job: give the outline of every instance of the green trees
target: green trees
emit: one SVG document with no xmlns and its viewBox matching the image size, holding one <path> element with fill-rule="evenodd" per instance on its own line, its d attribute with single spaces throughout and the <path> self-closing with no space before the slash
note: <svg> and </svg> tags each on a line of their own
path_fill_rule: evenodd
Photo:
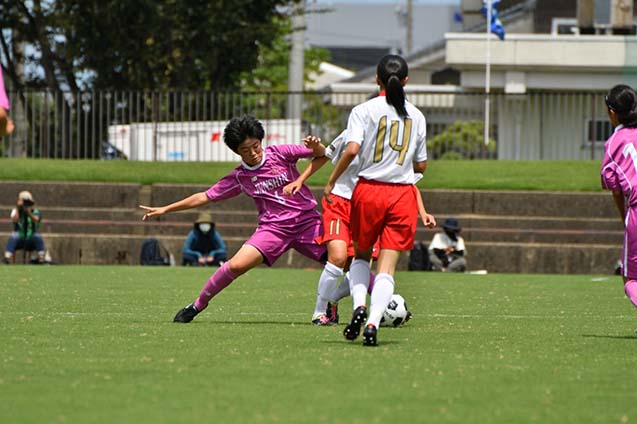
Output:
<svg viewBox="0 0 637 424">
<path fill-rule="evenodd" d="M 282 91 L 287 89 L 290 23 L 289 6 L 299 0 L 0 0 L 0 53 L 5 79 L 12 92 L 12 113 L 18 127 L 11 139 L 10 156 L 55 157 L 99 157 L 101 142 L 108 138 L 107 128 L 114 123 L 126 123 L 132 119 L 156 122 L 168 115 L 194 120 L 226 119 L 228 113 L 234 113 L 234 100 L 237 91 Z M 310 49 L 306 54 L 306 76 L 329 56 L 325 50 Z M 185 110 L 198 111 L 184 118 L 176 112 Z"/>
<path fill-rule="evenodd" d="M 7 64 L 5 73 L 17 89 L 24 86 L 75 91 L 79 89 L 144 89 L 149 90 L 188 89 L 207 90 L 235 88 L 239 86 L 242 72 L 249 71 L 258 65 L 260 46 L 271 47 L 281 36 L 281 21 L 286 18 L 280 6 L 291 3 L 287 0 L 106 0 L 93 1 L 73 0 L 0 0 L 0 28 L 11 29 L 11 45 L 3 36 L 0 47 Z M 20 77 L 19 67 L 25 63 L 25 78 Z"/>
<path fill-rule="evenodd" d="M 489 136 L 489 145 L 484 145 L 484 122 L 477 120 L 471 120 L 467 121 L 457 121 L 450 125 L 442 132 L 434 136 L 428 143 L 428 151 L 433 158 L 438 159 L 478 159 L 491 157 L 497 150 L 496 141 Z"/>
</svg>

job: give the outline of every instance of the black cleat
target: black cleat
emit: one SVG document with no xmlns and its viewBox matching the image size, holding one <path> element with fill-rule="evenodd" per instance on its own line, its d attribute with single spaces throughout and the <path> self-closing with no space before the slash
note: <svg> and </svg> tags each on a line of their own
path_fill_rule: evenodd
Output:
<svg viewBox="0 0 637 424">
<path fill-rule="evenodd" d="M 363 345 L 366 346 L 377 346 L 377 328 L 372 324 L 368 324 L 365 328 L 365 329 L 363 333 Z"/>
<path fill-rule="evenodd" d="M 339 320 L 338 309 L 338 303 L 328 302 L 325 315 L 328 317 L 329 321 L 333 324 L 338 324 Z"/>
<path fill-rule="evenodd" d="M 174 318 L 173 322 L 180 323 L 188 323 L 192 321 L 197 315 L 200 311 L 195 308 L 194 304 L 189 304 L 178 312 Z"/>
<path fill-rule="evenodd" d="M 343 333 L 344 337 L 348 340 L 354 340 L 358 337 L 360 333 L 360 329 L 363 323 L 367 318 L 366 306 L 360 306 L 355 309 L 350 322 L 345 328 Z"/>
</svg>

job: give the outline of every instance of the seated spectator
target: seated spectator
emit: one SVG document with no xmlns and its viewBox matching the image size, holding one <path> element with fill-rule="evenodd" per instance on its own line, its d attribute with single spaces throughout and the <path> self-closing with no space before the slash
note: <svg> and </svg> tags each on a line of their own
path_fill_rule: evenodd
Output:
<svg viewBox="0 0 637 424">
<path fill-rule="evenodd" d="M 190 231 L 184 243 L 182 251 L 183 256 L 182 265 L 205 266 L 221 266 L 227 259 L 227 253 L 226 246 L 218 231 L 215 230 L 215 226 L 210 213 L 202 212 L 198 217 L 194 224 L 194 228 Z"/>
<path fill-rule="evenodd" d="M 457 219 L 449 216 L 442 225 L 444 232 L 435 234 L 428 248 L 430 262 L 433 270 L 456 272 L 464 272 L 466 269 L 466 250 L 463 238 L 459 234 L 461 230 Z"/>
<path fill-rule="evenodd" d="M 17 249 L 33 250 L 37 251 L 39 263 L 45 263 L 45 250 L 43 238 L 39 232 L 41 217 L 40 211 L 34 207 L 34 201 L 31 193 L 27 191 L 21 191 L 18 196 L 16 207 L 11 210 L 11 219 L 13 223 L 13 231 L 6 246 L 3 262 L 8 263 L 13 262 L 15 253 Z"/>
</svg>

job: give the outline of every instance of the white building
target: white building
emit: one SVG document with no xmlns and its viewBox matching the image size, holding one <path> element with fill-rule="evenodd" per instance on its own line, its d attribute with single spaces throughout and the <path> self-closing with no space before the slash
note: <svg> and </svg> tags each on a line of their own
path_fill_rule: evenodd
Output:
<svg viewBox="0 0 637 424">
<path fill-rule="evenodd" d="M 605 94 L 612 86 L 623 83 L 637 87 L 637 37 L 633 35 L 605 35 L 612 27 L 595 24 L 604 31 L 596 35 L 577 35 L 578 20 L 561 18 L 553 20 L 553 33 L 536 34 L 522 33 L 533 30 L 537 16 L 536 1 L 525 1 L 500 14 L 507 32 L 504 42 L 490 35 L 491 97 L 491 120 L 492 136 L 496 138 L 498 159 L 541 159 L 564 160 L 601 159 L 603 143 L 612 130 L 603 100 Z M 408 98 L 423 109 L 430 125 L 445 125 L 462 120 L 484 119 L 484 96 L 486 83 L 487 37 L 484 26 L 479 32 L 449 33 L 440 42 L 405 57 L 410 67 Z M 344 93 L 358 85 L 361 92 L 374 86 L 375 68 L 370 68 L 360 72 L 345 83 L 333 84 L 331 88 L 335 102 L 344 105 L 348 101 Z M 430 85 L 435 74 L 451 69 L 458 73 L 457 85 Z M 361 98 L 352 96 L 352 106 Z M 632 6 L 627 14 L 632 16 Z"/>
</svg>

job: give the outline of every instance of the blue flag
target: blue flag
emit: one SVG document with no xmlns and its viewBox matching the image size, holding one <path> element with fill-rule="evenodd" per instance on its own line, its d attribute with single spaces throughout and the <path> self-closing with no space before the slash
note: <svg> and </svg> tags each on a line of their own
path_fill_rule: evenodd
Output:
<svg viewBox="0 0 637 424">
<path fill-rule="evenodd" d="M 488 12 L 488 1 L 491 1 L 492 6 L 490 28 L 490 32 L 496 35 L 500 40 L 504 40 L 505 36 L 505 31 L 503 26 L 499 18 L 499 14 L 497 8 L 499 6 L 500 0 L 483 0 L 483 6 L 481 7 L 481 11 L 484 17 L 487 18 Z"/>
</svg>

